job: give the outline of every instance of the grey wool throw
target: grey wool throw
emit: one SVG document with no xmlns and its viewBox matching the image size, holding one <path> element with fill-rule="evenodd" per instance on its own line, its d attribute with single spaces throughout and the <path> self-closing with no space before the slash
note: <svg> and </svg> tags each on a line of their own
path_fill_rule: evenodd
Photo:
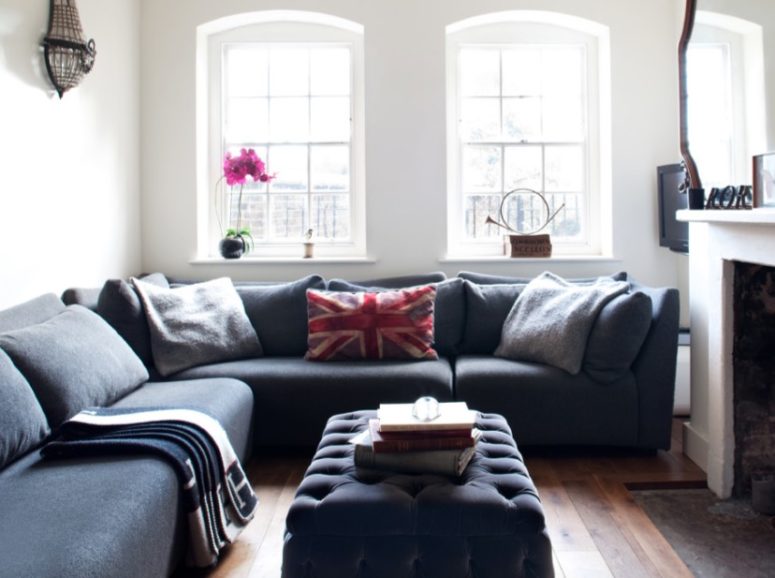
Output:
<svg viewBox="0 0 775 578">
<path fill-rule="evenodd" d="M 262 349 L 255 331 L 245 311 L 244 306 L 230 279 L 222 278 L 172 289 L 161 288 L 133 277 L 131 281 L 141 299 L 149 327 L 154 364 L 161 375 L 166 376 L 196 365 L 262 355 Z"/>
<path fill-rule="evenodd" d="M 573 284 L 549 272 L 544 272 L 529 283 L 516 300 L 503 325 L 500 342 L 495 352 L 496 356 L 510 359 L 543 363 L 562 369 L 574 375 L 580 372 L 589 335 L 599 313 L 610 300 L 628 290 L 629 283 L 603 278 L 588 284 Z"/>
<path fill-rule="evenodd" d="M 93 408 L 82 411 L 62 425 L 57 438 L 42 448 L 41 452 L 45 458 L 60 458 L 90 456 L 115 456 L 131 454 L 154 454 L 167 460 L 178 476 L 189 528 L 189 544 L 186 561 L 189 566 L 206 567 L 215 564 L 223 547 L 233 542 L 241 531 L 254 516 L 258 501 L 225 432 L 217 420 L 199 411 L 187 409 L 144 408 L 128 409 Z"/>
</svg>

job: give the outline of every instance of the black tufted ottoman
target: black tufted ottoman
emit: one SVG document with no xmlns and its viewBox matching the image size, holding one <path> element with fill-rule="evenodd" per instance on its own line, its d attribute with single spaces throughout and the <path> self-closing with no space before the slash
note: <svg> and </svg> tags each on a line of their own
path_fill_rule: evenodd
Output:
<svg viewBox="0 0 775 578">
<path fill-rule="evenodd" d="M 488 578 L 553 577 L 550 541 L 545 528 L 543 511 L 534 486 L 504 418 L 496 414 L 480 414 L 476 425 L 483 433 L 472 461 L 460 479 L 431 475 L 412 475 L 356 469 L 353 462 L 353 448 L 347 440 L 367 426 L 368 419 L 377 415 L 373 410 L 334 415 L 329 419 L 316 453 L 300 485 L 287 517 L 282 569 L 282 578 Z"/>
</svg>

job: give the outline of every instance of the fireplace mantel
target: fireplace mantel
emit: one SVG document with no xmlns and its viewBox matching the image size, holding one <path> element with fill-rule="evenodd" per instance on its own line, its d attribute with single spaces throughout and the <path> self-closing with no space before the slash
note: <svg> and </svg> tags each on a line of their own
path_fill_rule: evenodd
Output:
<svg viewBox="0 0 775 578">
<path fill-rule="evenodd" d="M 709 488 L 722 498 L 731 496 L 734 478 L 733 376 L 732 340 L 733 334 L 733 282 L 735 261 L 775 266 L 775 209 L 762 209 L 748 210 L 685 210 L 676 212 L 678 219 L 689 223 L 689 262 L 691 345 L 691 420 L 684 427 L 684 446 L 686 454 L 707 472 Z"/>
</svg>

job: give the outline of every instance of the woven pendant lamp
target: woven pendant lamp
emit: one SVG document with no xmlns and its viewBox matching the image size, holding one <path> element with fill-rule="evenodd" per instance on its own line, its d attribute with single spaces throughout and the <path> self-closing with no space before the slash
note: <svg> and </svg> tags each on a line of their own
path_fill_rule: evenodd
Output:
<svg viewBox="0 0 775 578">
<path fill-rule="evenodd" d="M 48 32 L 43 41 L 45 61 L 49 76 L 60 98 L 65 92 L 79 84 L 83 77 L 92 69 L 96 54 L 94 39 L 86 41 L 83 32 L 75 0 L 50 0 L 50 16 Z"/>
</svg>

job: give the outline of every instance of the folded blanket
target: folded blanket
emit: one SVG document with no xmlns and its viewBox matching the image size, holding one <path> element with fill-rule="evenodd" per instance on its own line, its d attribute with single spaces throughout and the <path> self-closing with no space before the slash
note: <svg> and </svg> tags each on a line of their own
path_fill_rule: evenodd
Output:
<svg viewBox="0 0 775 578">
<path fill-rule="evenodd" d="M 215 419 L 199 411 L 184 409 L 160 409 L 150 408 L 120 409 L 99 408 L 82 411 L 61 426 L 59 437 L 42 448 L 42 455 L 52 458 L 150 453 L 164 457 L 176 471 L 189 521 L 189 543 L 187 562 L 189 566 L 206 567 L 215 563 L 222 548 L 233 542 L 254 515 L 258 501 L 225 432 Z"/>
<path fill-rule="evenodd" d="M 564 370 L 575 375 L 580 371 L 589 335 L 599 313 L 610 300 L 629 289 L 629 283 L 603 278 L 588 284 L 571 283 L 549 272 L 545 272 L 530 282 L 516 300 L 503 325 L 500 343 L 495 351 L 496 356 L 517 360 L 544 363 Z"/>
</svg>

